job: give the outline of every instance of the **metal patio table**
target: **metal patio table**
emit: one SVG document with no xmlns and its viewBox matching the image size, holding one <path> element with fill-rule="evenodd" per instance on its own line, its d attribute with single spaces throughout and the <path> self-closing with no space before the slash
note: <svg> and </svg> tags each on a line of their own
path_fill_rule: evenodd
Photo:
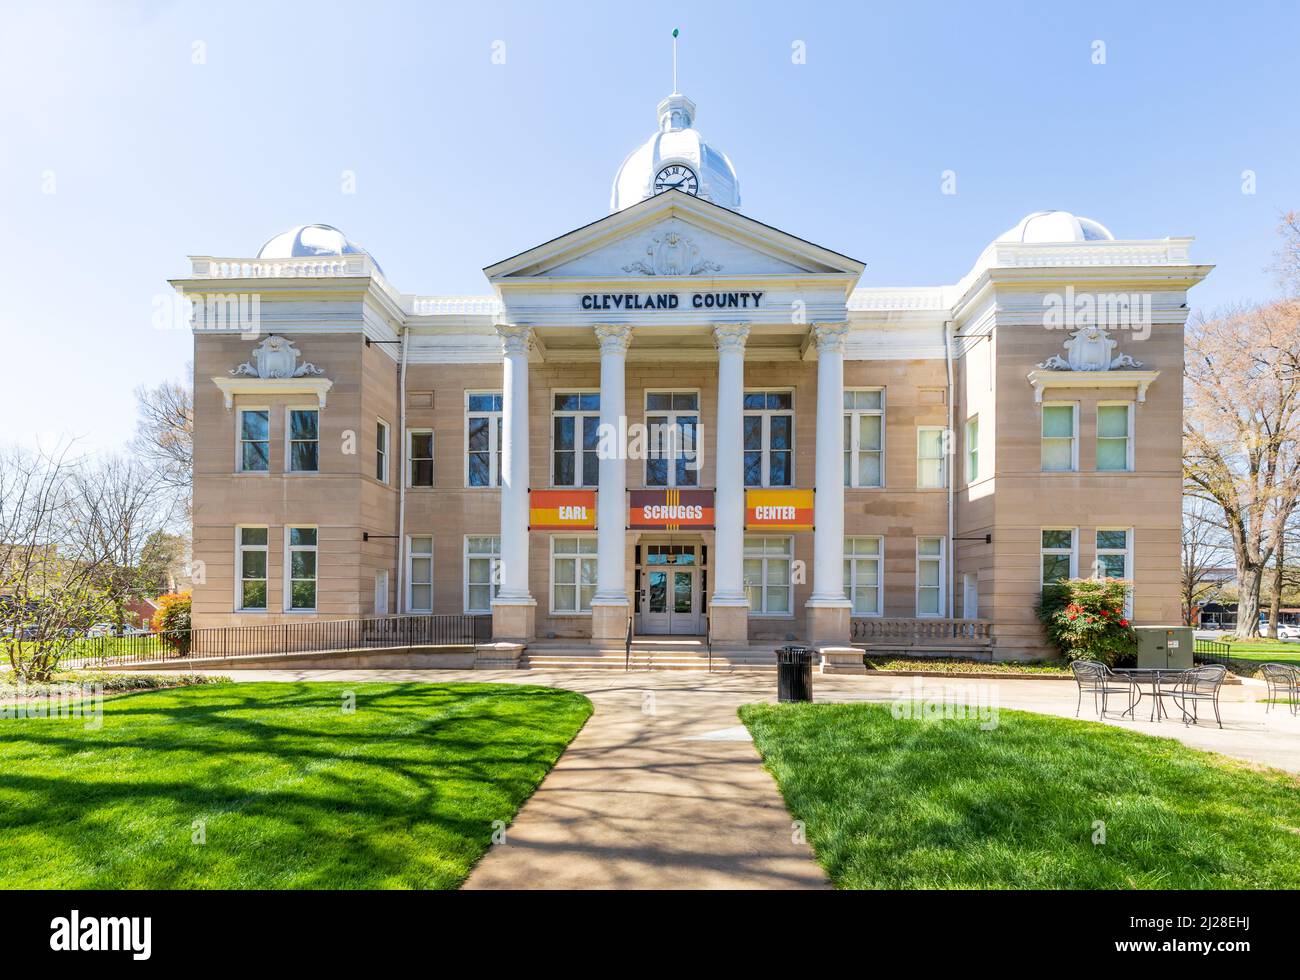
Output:
<svg viewBox="0 0 1300 980">
<path fill-rule="evenodd" d="M 1142 683 L 1151 684 L 1151 696 L 1154 700 L 1150 721 L 1156 721 L 1171 716 L 1163 707 L 1162 678 L 1177 676 L 1186 672 L 1184 668 L 1166 668 L 1134 667 L 1132 668 L 1113 668 L 1114 673 L 1126 675 L 1132 678 L 1138 697 L 1123 714 L 1127 714 L 1136 719 L 1135 710 L 1143 698 Z"/>
</svg>

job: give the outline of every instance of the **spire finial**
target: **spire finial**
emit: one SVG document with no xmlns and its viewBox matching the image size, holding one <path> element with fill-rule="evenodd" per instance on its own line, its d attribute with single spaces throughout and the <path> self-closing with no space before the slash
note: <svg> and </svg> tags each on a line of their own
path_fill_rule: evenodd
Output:
<svg viewBox="0 0 1300 980">
<path fill-rule="evenodd" d="M 673 42 L 673 85 L 672 94 L 679 94 L 677 83 L 677 41 L 679 34 L 679 30 L 675 27 L 672 32 Z"/>
</svg>

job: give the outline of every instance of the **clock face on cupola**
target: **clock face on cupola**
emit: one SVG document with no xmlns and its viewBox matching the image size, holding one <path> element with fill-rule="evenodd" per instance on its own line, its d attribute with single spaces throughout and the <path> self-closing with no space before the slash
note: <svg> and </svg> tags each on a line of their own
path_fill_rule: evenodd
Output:
<svg viewBox="0 0 1300 980">
<path fill-rule="evenodd" d="M 680 164 L 671 164 L 662 168 L 655 177 L 655 194 L 669 190 L 676 189 L 694 195 L 698 194 L 698 182 L 696 174 L 688 167 Z"/>
</svg>

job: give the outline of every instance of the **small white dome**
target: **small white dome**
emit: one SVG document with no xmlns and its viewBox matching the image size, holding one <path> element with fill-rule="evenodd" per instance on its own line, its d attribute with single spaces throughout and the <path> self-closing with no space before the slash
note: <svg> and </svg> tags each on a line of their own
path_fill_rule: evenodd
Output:
<svg viewBox="0 0 1300 980">
<path fill-rule="evenodd" d="M 1114 240 L 1115 236 L 1101 223 L 1089 218 L 1078 216 L 1068 211 L 1048 210 L 1034 212 L 1028 215 L 1012 228 L 997 237 L 997 242 L 1050 243 L 1063 243 Z"/>
<path fill-rule="evenodd" d="M 266 242 L 257 253 L 257 258 L 281 259 L 320 256 L 339 256 L 349 254 L 363 254 L 369 256 L 378 269 L 380 265 L 364 248 L 351 241 L 337 228 L 323 224 L 310 224 L 295 227 L 276 235 Z"/>
<path fill-rule="evenodd" d="M 660 102 L 658 109 L 660 129 L 625 159 L 614 178 L 610 206 L 611 212 L 619 211 L 654 195 L 656 176 L 666 167 L 677 164 L 690 169 L 694 177 L 696 195 L 728 209 L 737 210 L 740 204 L 739 185 L 734 167 L 726 155 L 707 143 L 693 127 L 696 105 L 688 98 L 675 92 Z"/>
</svg>

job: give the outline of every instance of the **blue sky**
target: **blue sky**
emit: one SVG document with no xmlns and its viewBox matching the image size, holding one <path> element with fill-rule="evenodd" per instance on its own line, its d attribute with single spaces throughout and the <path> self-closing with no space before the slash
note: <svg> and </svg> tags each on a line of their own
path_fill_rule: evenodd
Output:
<svg viewBox="0 0 1300 980">
<path fill-rule="evenodd" d="M 0 444 L 77 436 L 88 449 L 113 449 L 131 437 L 135 386 L 182 374 L 191 347 L 188 332 L 155 328 L 152 308 L 168 277 L 186 274 L 188 254 L 251 255 L 272 234 L 305 221 L 335 224 L 373 252 L 397 287 L 408 292 L 484 292 L 482 267 L 607 213 L 610 180 L 624 155 L 654 131 L 654 105 L 671 89 L 671 28 L 681 28 L 679 87 L 699 104 L 697 127 L 734 160 L 747 214 L 867 262 L 864 285 L 938 284 L 959 279 L 988 241 L 1032 209 L 1060 207 L 1099 219 L 1121 238 L 1196 235 L 1193 257 L 1219 267 L 1192 295 L 1200 310 L 1272 295 L 1276 215 L 1300 204 L 1300 134 L 1294 78 L 1299 9 L 1292 3 L 775 3 L 611 4 L 326 2 L 1 3 L 0 9 L 0 347 L 7 370 L 0 388 Z M 939 192 L 944 170 L 956 172 L 957 195 Z M 1242 194 L 1242 171 L 1256 174 L 1256 194 Z M 792 64 L 793 42 L 805 42 L 806 64 Z M 344 170 L 355 173 L 356 193 L 342 194 Z M 1092 63 L 1097 40 L 1105 43 L 1105 65 Z M 491 63 L 497 41 L 504 42 L 505 64 Z"/>
</svg>

